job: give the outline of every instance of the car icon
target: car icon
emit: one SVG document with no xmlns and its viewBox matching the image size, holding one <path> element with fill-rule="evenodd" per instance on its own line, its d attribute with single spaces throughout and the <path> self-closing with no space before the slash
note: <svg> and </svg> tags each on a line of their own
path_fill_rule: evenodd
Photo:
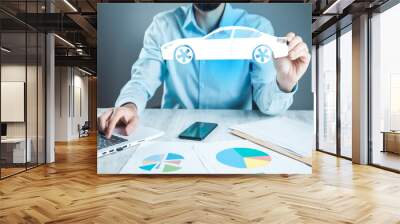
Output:
<svg viewBox="0 0 400 224">
<path fill-rule="evenodd" d="M 249 27 L 237 26 L 227 26 L 219 28 L 203 37 L 197 38 L 189 38 L 179 39 L 166 43 L 161 46 L 161 52 L 164 60 L 175 60 L 181 64 L 187 64 L 194 60 L 252 60 L 258 63 L 264 64 L 269 62 L 272 58 L 286 57 L 288 53 L 287 39 L 284 37 L 276 37 Z"/>
</svg>

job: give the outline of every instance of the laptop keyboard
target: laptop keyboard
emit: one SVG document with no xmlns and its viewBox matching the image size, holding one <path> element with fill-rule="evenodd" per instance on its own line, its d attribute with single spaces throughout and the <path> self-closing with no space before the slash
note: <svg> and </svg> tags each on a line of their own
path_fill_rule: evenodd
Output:
<svg viewBox="0 0 400 224">
<path fill-rule="evenodd" d="M 128 140 L 112 135 L 110 139 L 107 139 L 104 134 L 100 133 L 98 133 L 97 136 L 97 148 L 98 150 L 101 149 L 111 146 L 127 141 Z"/>
</svg>

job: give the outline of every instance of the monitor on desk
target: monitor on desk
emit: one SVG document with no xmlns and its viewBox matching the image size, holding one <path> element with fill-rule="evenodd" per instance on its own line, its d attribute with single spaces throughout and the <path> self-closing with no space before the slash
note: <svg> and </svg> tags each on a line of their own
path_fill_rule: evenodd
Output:
<svg viewBox="0 0 400 224">
<path fill-rule="evenodd" d="M 1 123 L 1 137 L 4 138 L 7 136 L 7 124 L 5 123 Z"/>
</svg>

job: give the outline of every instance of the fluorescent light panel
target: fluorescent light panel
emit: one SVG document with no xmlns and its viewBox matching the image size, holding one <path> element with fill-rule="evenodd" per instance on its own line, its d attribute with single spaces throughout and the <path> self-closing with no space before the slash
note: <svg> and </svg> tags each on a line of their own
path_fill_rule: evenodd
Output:
<svg viewBox="0 0 400 224">
<path fill-rule="evenodd" d="M 10 53 L 12 51 L 6 48 L 2 47 L 1 46 L 1 51 L 3 51 L 7 53 Z"/>
<path fill-rule="evenodd" d="M 65 4 L 67 4 L 74 12 L 78 12 L 78 10 L 67 0 L 63 0 Z"/>
<path fill-rule="evenodd" d="M 324 11 L 322 14 L 326 14 L 331 12 L 329 11 L 334 8 L 335 6 L 336 8 L 336 5 L 342 0 L 336 0 L 334 3 L 325 10 Z"/>
<path fill-rule="evenodd" d="M 334 3 L 325 10 L 324 10 L 323 14 L 342 14 L 344 9 L 351 5 L 356 0 L 336 0 Z"/>
<path fill-rule="evenodd" d="M 73 48 L 75 48 L 75 45 L 74 45 L 70 42 L 60 36 L 56 34 L 54 34 L 55 36 L 56 37 L 68 45 Z"/>
<path fill-rule="evenodd" d="M 82 69 L 78 67 L 78 71 L 79 70 L 84 73 L 90 76 L 93 75 L 87 71 Z"/>
</svg>

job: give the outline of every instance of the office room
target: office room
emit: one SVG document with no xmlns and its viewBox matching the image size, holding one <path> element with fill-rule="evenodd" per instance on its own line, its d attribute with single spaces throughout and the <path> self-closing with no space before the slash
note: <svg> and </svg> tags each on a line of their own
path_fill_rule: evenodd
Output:
<svg viewBox="0 0 400 224">
<path fill-rule="evenodd" d="M 0 223 L 309 223 L 399 223 L 400 153 L 400 124 L 399 114 L 400 78 L 395 55 L 400 49 L 396 39 L 397 30 L 393 29 L 400 20 L 400 4 L 397 0 L 359 1 L 352 0 L 184 1 L 44 0 L 6 0 L 0 2 L 1 130 L 0 159 Z"/>
</svg>

